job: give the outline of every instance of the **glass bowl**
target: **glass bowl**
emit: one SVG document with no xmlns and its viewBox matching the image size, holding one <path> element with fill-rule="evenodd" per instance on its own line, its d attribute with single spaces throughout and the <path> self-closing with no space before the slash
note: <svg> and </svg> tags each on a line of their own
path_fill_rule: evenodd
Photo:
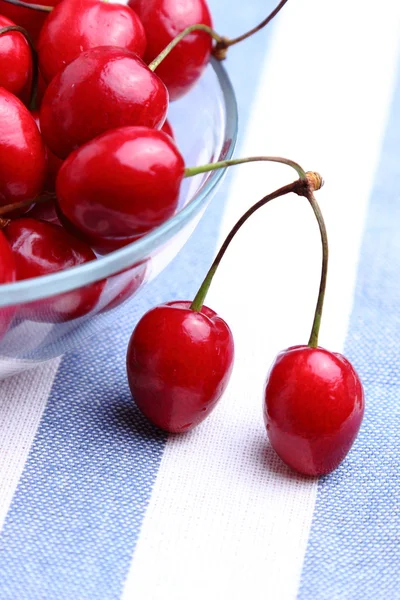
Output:
<svg viewBox="0 0 400 600">
<path fill-rule="evenodd" d="M 223 178 L 224 169 L 184 180 L 181 190 L 178 212 L 161 226 L 134 243 L 89 263 L 51 275 L 0 286 L 0 379 L 33 367 L 42 362 L 61 355 L 79 345 L 102 328 L 112 325 L 118 318 L 118 313 L 144 289 L 146 284 L 159 274 L 176 255 L 190 237 Z M 188 167 L 232 157 L 236 140 L 238 119 L 234 91 L 224 68 L 218 61 L 212 60 L 198 84 L 182 99 L 171 104 L 168 117 L 174 131 L 177 143 Z M 87 296 L 94 306 L 83 316 L 79 316 L 79 307 Z M 13 314 L 13 320 L 4 335 L 5 324 Z M 93 287 L 97 288 L 96 302 L 91 301 Z"/>
</svg>

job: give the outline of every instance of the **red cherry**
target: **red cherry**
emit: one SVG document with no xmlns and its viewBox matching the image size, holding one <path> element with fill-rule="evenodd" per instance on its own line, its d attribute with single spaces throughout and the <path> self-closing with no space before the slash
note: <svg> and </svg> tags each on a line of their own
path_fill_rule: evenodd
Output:
<svg viewBox="0 0 400 600">
<path fill-rule="evenodd" d="M 14 282 L 16 278 L 15 268 L 15 264 L 11 249 L 9 244 L 2 231 L 0 231 L 0 285 Z M 9 327 L 13 318 L 15 311 L 13 307 L 0 308 L 0 340 L 3 338 Z"/>
<path fill-rule="evenodd" d="M 167 120 L 166 120 L 161 129 L 164 132 L 168 135 L 173 139 L 175 139 L 174 133 L 171 125 L 169 121 Z"/>
<path fill-rule="evenodd" d="M 58 175 L 56 184 L 59 209 L 68 222 L 91 241 L 98 240 L 108 241 L 116 245 L 131 241 L 134 236 L 140 236 L 159 225 L 173 215 L 177 207 L 181 182 L 184 175 L 184 161 L 176 146 L 169 136 L 161 131 L 142 127 L 125 127 L 110 131 L 96 138 L 69 156 L 64 163 Z"/>
<path fill-rule="evenodd" d="M 199 313 L 190 309 L 191 302 L 177 301 L 158 306 L 145 314 L 138 323 L 131 337 L 127 354 L 127 369 L 129 384 L 135 403 L 145 416 L 155 425 L 169 432 L 177 433 L 190 430 L 204 420 L 216 405 L 228 383 L 233 364 L 234 354 L 234 344 L 232 335 L 227 323 L 213 311 L 204 305 Z"/>
<path fill-rule="evenodd" d="M 16 267 L 16 274 L 17 280 L 23 280 L 50 274 L 80 265 L 96 259 L 95 253 L 86 245 L 72 236 L 60 226 L 27 218 L 22 218 L 11 222 L 4 231 L 12 250 Z M 98 282 L 73 291 L 23 305 L 19 309 L 20 316 L 32 320 L 52 323 L 69 321 L 88 314 L 96 307 L 105 284 L 104 282 Z"/>
<path fill-rule="evenodd" d="M 205 0 L 190 0 L 185 2 L 173 0 L 148 0 L 144 2 L 136 0 L 130 0 L 129 5 L 136 10 L 145 28 L 147 40 L 147 45 L 145 55 L 145 62 L 149 63 L 182 31 L 187 27 L 196 24 L 204 24 L 212 27 L 212 21 L 209 9 Z M 157 73 L 167 86 L 171 100 L 175 100 L 187 93 L 199 78 L 209 61 L 212 47 L 212 39 L 207 33 L 199 31 L 191 34 L 184 38 L 170 54 L 157 68 Z"/>
<path fill-rule="evenodd" d="M 358 433 L 364 413 L 364 398 L 362 385 L 356 372 L 348 360 L 340 354 L 330 352 L 319 347 L 297 346 L 281 352 L 276 359 L 267 378 L 265 389 L 264 417 L 271 445 L 283 461 L 293 469 L 305 475 L 318 476 L 326 474 L 337 468 L 349 451 Z"/>
<path fill-rule="evenodd" d="M 168 94 L 163 82 L 145 64 L 138 56 L 126 49 L 110 47 L 99 47 L 83 53 L 54 78 L 46 90 L 43 100 L 40 115 L 42 133 L 46 143 L 55 154 L 64 159 L 70 152 L 104 132 L 119 127 L 134 125 L 158 128 L 163 125 L 168 107 Z"/>
<path fill-rule="evenodd" d="M 143 58 L 146 45 L 146 38 L 143 25 L 135 12 L 127 6 L 103 2 L 96 0 L 69 0 L 58 5 L 49 16 L 42 29 L 38 44 L 39 66 L 44 79 L 49 82 L 58 72 L 62 70 L 83 52 L 99 46 L 114 46 L 126 48 Z"/>
<path fill-rule="evenodd" d="M 49 13 L 47 12 L 29 9 L 14 5 L 4 0 L 0 0 L 0 14 L 11 20 L 16 24 L 24 28 L 30 35 L 33 41 L 36 42 L 44 22 Z M 40 4 L 46 6 L 55 6 L 61 0 L 40 0 Z M 29 4 L 39 4 L 34 0 L 25 0 L 23 1 Z"/>
<path fill-rule="evenodd" d="M 29 45 L 23 34 L 16 31 L 12 31 L 0 35 L 0 86 L 14 94 L 25 102 L 29 100 L 30 89 L 32 78 L 32 57 Z M 0 15 L 0 28 L 16 25 L 4 16 Z"/>
<path fill-rule="evenodd" d="M 55 187 L 56 179 L 58 172 L 63 164 L 63 160 L 59 159 L 56 155 L 53 154 L 49 148 L 45 145 L 46 171 L 46 177 L 44 185 L 44 191 L 51 192 L 55 192 Z M 40 120 L 38 111 L 32 111 L 32 115 L 40 132 Z M 48 213 L 46 209 L 43 209 L 44 213 Z M 44 220 L 49 220 L 45 218 Z M 53 211 L 55 210 L 53 207 Z"/>
<path fill-rule="evenodd" d="M 19 99 L 5 89 L 0 88 L 0 205 L 5 205 L 36 198 L 42 190 L 45 174 L 45 150 L 39 131 L 32 116 Z"/>
</svg>

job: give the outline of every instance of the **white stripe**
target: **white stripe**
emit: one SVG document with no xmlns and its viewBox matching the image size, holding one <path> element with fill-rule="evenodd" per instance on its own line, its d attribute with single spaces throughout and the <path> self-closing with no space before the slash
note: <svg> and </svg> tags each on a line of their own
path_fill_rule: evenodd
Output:
<svg viewBox="0 0 400 600">
<path fill-rule="evenodd" d="M 214 283 L 207 302 L 232 325 L 237 349 L 235 370 L 229 390 L 211 418 L 189 436 L 169 438 L 124 591 L 125 600 L 140 600 L 225 598 L 242 600 L 293 599 L 296 595 L 316 498 L 316 482 L 296 477 L 283 467 L 267 444 L 261 411 L 262 387 L 269 365 L 278 351 L 286 346 L 307 342 L 319 279 L 320 252 L 318 230 L 305 200 L 293 197 L 278 201 L 249 222 L 232 247 Z M 400 3 L 384 1 L 378 4 L 361 0 L 329 2 L 318 0 L 291 2 L 282 12 L 257 96 L 242 155 L 265 153 L 288 155 L 310 169 L 319 170 L 326 180 L 326 187 L 318 195 L 326 216 L 332 256 L 321 344 L 335 351 L 342 350 L 351 308 L 361 236 L 367 204 L 375 174 L 394 86 L 400 18 Z M 247 206 L 274 189 L 296 177 L 284 166 L 239 166 L 233 182 L 219 241 Z"/>
<path fill-rule="evenodd" d="M 6 516 L 19 481 L 50 392 L 61 359 L 55 359 L 33 370 L 29 370 L 18 376 L 0 382 L 0 531 L 5 521 Z"/>
</svg>

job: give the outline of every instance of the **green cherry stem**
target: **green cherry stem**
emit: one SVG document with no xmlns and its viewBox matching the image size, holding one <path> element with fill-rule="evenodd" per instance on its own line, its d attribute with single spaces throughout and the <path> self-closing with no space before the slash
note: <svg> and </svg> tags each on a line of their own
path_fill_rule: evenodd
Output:
<svg viewBox="0 0 400 600">
<path fill-rule="evenodd" d="M 309 347 L 314 348 L 318 347 L 318 340 L 324 302 L 327 281 L 329 252 L 327 231 L 324 219 L 320 208 L 312 190 L 312 186 L 307 191 L 306 196 L 313 210 L 315 216 L 317 220 L 320 232 L 322 247 L 322 263 L 320 284 L 316 308 L 310 338 L 308 344 Z"/>
<path fill-rule="evenodd" d="M 250 217 L 259 209 L 272 200 L 292 192 L 303 195 L 307 192 L 308 182 L 303 179 L 299 179 L 283 187 L 282 187 L 263 198 L 246 211 L 231 230 L 221 247 L 197 293 L 192 303 L 190 308 L 195 311 L 200 312 L 203 306 L 207 294 L 214 276 L 223 257 L 236 234 Z"/>
<path fill-rule="evenodd" d="M 236 234 L 248 219 L 259 209 L 274 199 L 292 192 L 300 196 L 305 196 L 308 200 L 312 208 L 320 229 L 323 253 L 320 284 L 318 296 L 309 344 L 310 347 L 317 347 L 324 300 L 327 277 L 328 265 L 328 242 L 326 228 L 322 213 L 314 196 L 313 192 L 321 188 L 323 184 L 323 181 L 319 174 L 314 172 L 307 172 L 305 180 L 299 179 L 292 183 L 285 186 L 266 196 L 250 208 L 239 220 L 232 229 L 225 240 L 211 266 L 194 299 L 190 308 L 197 312 L 201 311 L 204 302 L 214 276 L 223 257 Z"/>
<path fill-rule="evenodd" d="M 217 43 L 224 43 L 224 38 L 222 37 L 210 27 L 204 24 L 196 24 L 190 26 L 186 28 L 175 37 L 161 52 L 148 66 L 150 70 L 154 71 L 161 63 L 180 42 L 188 35 L 196 31 L 203 31 L 209 34 Z"/>
<path fill-rule="evenodd" d="M 48 6 L 37 4 L 32 4 L 24 2 L 21 0 L 3 0 L 6 2 L 16 6 L 26 8 L 30 10 L 34 10 L 44 12 L 50 12 L 54 9 L 53 8 L 52 6 Z"/>
<path fill-rule="evenodd" d="M 8 33 L 13 31 L 21 33 L 25 38 L 30 48 L 32 56 L 32 78 L 30 99 L 29 106 L 30 111 L 35 109 L 36 98 L 38 83 L 38 56 L 32 40 L 28 32 L 23 28 L 14 24 L 13 26 L 7 26 L 0 29 L 0 36 Z"/>
<path fill-rule="evenodd" d="M 239 37 L 232 39 L 220 35 L 211 27 L 204 24 L 195 24 L 187 27 L 174 38 L 148 66 L 150 70 L 154 71 L 176 46 L 188 35 L 197 31 L 202 31 L 207 33 L 216 43 L 213 50 L 213 55 L 219 60 L 225 60 L 228 48 L 250 37 L 265 27 L 278 13 L 288 0 L 281 0 L 277 6 L 262 22 L 252 29 Z M 12 0 L 13 2 L 18 0 Z"/>
<path fill-rule="evenodd" d="M 291 160 L 282 157 L 272 156 L 256 156 L 246 158 L 226 160 L 199 166 L 197 167 L 187 167 L 185 170 L 185 176 L 186 178 L 216 170 L 242 164 L 253 162 L 271 162 L 284 164 L 293 168 L 298 175 L 300 179 L 305 180 L 306 178 L 306 173 L 299 164 Z"/>
</svg>

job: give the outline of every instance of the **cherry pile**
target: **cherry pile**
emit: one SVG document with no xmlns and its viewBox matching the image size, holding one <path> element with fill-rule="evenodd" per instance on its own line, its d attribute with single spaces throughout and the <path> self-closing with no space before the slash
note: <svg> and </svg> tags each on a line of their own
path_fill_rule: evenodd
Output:
<svg viewBox="0 0 400 600">
<path fill-rule="evenodd" d="M 176 214 L 182 179 L 237 164 L 259 160 L 281 162 L 296 169 L 299 180 L 273 193 L 249 209 L 229 235 L 193 302 L 177 300 L 151 310 L 139 322 L 132 336 L 127 355 L 128 380 L 136 405 L 157 426 L 174 433 L 191 430 L 208 416 L 226 389 L 233 365 L 234 343 L 228 324 L 204 304 L 205 296 L 222 257 L 238 229 L 259 208 L 273 199 L 293 191 L 309 200 L 320 227 L 324 253 L 320 291 L 309 346 L 298 346 L 281 353 L 270 371 L 265 388 L 265 421 L 271 444 L 286 463 L 302 473 L 314 475 L 330 472 L 344 459 L 357 434 L 363 414 L 363 387 L 347 359 L 317 347 L 327 270 L 327 241 L 322 216 L 313 194 L 320 186 L 320 179 L 289 160 L 278 157 L 254 157 L 186 167 L 167 119 L 169 103 L 189 92 L 201 76 L 212 55 L 223 61 L 229 48 L 264 28 L 288 1 L 281 0 L 273 12 L 252 30 L 233 40 L 215 33 L 206 0 L 130 0 L 127 6 L 99 0 L 47 0 L 41 4 L 20 0 L 0 0 L 0 285 L 51 274 L 100 259 L 104 255 L 138 240 Z M 0 341 L 17 318 L 54 324 L 113 309 L 135 293 L 146 279 L 148 260 L 112 277 L 57 296 L 0 311 Z"/>
</svg>

